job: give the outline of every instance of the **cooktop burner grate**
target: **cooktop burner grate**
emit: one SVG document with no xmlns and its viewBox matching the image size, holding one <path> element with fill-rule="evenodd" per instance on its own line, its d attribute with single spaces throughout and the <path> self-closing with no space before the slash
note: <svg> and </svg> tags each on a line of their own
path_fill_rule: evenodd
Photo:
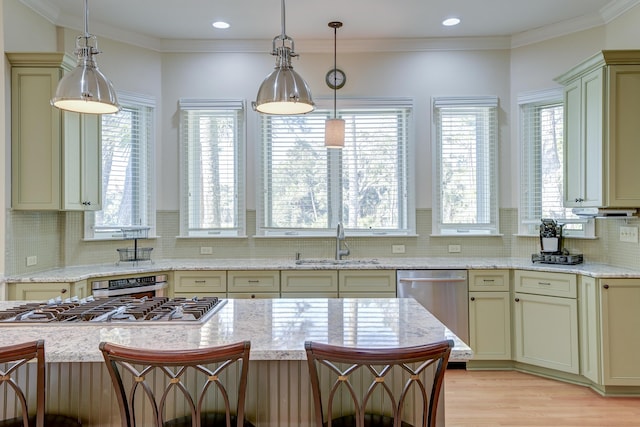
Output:
<svg viewBox="0 0 640 427">
<path fill-rule="evenodd" d="M 216 297 L 206 297 L 189 299 L 185 298 L 152 297 L 138 298 L 123 296 L 117 297 L 101 298 L 72 302 L 26 303 L 0 312 L 0 323 L 57 323 L 61 322 L 70 323 L 130 322 L 147 323 L 156 323 L 160 321 L 179 322 L 204 322 L 227 302 Z"/>
</svg>

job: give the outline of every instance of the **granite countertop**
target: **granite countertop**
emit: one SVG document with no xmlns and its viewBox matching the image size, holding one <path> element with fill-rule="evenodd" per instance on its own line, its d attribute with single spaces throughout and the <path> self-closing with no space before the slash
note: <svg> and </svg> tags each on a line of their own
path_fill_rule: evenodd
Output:
<svg viewBox="0 0 640 427">
<path fill-rule="evenodd" d="M 472 350 L 415 300 L 408 298 L 344 298 L 315 298 L 307 299 L 229 299 L 221 309 L 203 324 L 169 324 L 155 325 L 151 323 L 122 326 L 104 323 L 63 325 L 54 323 L 21 325 L 0 323 L 3 345 L 41 339 L 45 340 L 47 362 L 102 362 L 103 358 L 98 348 L 100 341 L 108 341 L 122 345 L 146 348 L 178 349 L 199 348 L 246 340 L 252 343 L 251 360 L 306 360 L 304 341 L 311 340 L 355 347 L 403 347 L 453 339 L 455 346 L 450 357 L 450 361 L 466 361 L 473 357 Z M 19 302 L 0 302 L 0 310 L 17 305 Z"/>
<path fill-rule="evenodd" d="M 253 259 L 217 259 L 203 260 L 181 259 L 168 259 L 152 262 L 141 262 L 137 264 L 123 263 L 117 266 L 115 263 L 67 267 L 13 276 L 5 277 L 4 281 L 8 283 L 24 283 L 33 282 L 52 283 L 75 282 L 92 278 L 142 273 L 187 270 L 324 270 L 347 269 L 521 269 L 579 274 L 599 278 L 640 278 L 640 270 L 595 263 L 586 263 L 569 266 L 533 263 L 530 259 L 524 258 L 443 257 L 422 257 L 420 258 L 370 258 L 364 259 L 350 258 L 339 261 L 328 259 L 304 259 L 301 264 L 292 259 L 275 258 Z"/>
</svg>

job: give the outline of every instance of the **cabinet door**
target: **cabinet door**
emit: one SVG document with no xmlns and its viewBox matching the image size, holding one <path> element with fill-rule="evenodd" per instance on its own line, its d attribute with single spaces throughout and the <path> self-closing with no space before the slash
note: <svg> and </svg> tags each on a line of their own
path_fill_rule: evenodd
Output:
<svg viewBox="0 0 640 427">
<path fill-rule="evenodd" d="M 71 296 L 71 287 L 70 283 L 16 283 L 12 284 L 8 284 L 8 300 L 33 301 L 47 301 L 47 300 L 59 297 L 65 299 Z"/>
<path fill-rule="evenodd" d="M 55 93 L 58 81 L 62 75 L 62 69 L 42 67 L 13 67 L 12 72 L 11 142 L 12 168 L 11 193 L 13 209 L 30 210 L 58 210 L 60 206 L 60 155 L 61 111 L 50 106 L 49 100 Z"/>
<path fill-rule="evenodd" d="M 100 136 L 100 120 L 98 115 L 63 112 L 62 172 L 62 209 L 67 210 L 101 210 L 101 190 L 102 166 Z"/>
<path fill-rule="evenodd" d="M 632 386 L 640 386 L 640 279 L 600 279 L 600 302 L 601 306 L 603 379 L 604 385 Z"/>
<path fill-rule="evenodd" d="M 514 308 L 515 320 L 514 324 L 515 350 L 515 357 L 516 361 L 572 373 L 579 373 L 578 323 L 577 304 L 575 299 L 516 293 L 514 300 Z"/>
<path fill-rule="evenodd" d="M 342 297 L 351 296 L 355 293 L 361 293 L 359 296 L 365 297 L 370 296 L 375 297 L 376 295 L 395 296 L 396 292 L 396 274 L 395 270 L 338 270 L 339 296 Z"/>
<path fill-rule="evenodd" d="M 474 360 L 511 360 L 511 329 L 510 292 L 469 292 L 469 321 L 470 345 L 474 353 Z"/>
<path fill-rule="evenodd" d="M 640 144 L 638 144 L 638 135 L 640 135 L 640 127 L 638 99 L 640 99 L 640 65 L 613 65 L 608 67 L 609 98 L 608 103 L 609 112 L 608 117 L 608 133 L 607 138 L 609 158 L 607 175 L 609 179 L 607 206 L 637 208 L 640 204 L 640 187 L 637 183 L 638 161 L 640 157 Z"/>
<path fill-rule="evenodd" d="M 173 290 L 174 296 L 182 296 L 190 298 L 194 296 L 218 296 L 225 295 L 227 291 L 227 282 L 226 271 L 177 271 L 174 273 Z"/>
<path fill-rule="evenodd" d="M 603 190 L 604 186 L 604 130 L 603 126 L 604 116 L 603 94 L 604 90 L 603 68 L 598 68 L 582 78 L 582 92 L 583 114 L 582 126 L 583 132 L 582 160 L 583 166 L 581 177 L 583 181 L 583 195 L 579 206 L 588 207 L 599 207 L 604 206 Z"/>
<path fill-rule="evenodd" d="M 580 374 L 597 384 L 601 383 L 600 382 L 600 313 L 598 301 L 598 290 L 595 278 L 584 276 L 580 277 L 578 302 L 580 348 Z"/>
<path fill-rule="evenodd" d="M 564 87 L 564 132 L 563 163 L 564 166 L 563 177 L 564 206 L 571 207 L 581 206 L 580 200 L 583 196 L 583 182 L 582 177 L 584 173 L 583 169 L 582 146 L 582 95 L 581 81 L 577 80 Z"/>
</svg>

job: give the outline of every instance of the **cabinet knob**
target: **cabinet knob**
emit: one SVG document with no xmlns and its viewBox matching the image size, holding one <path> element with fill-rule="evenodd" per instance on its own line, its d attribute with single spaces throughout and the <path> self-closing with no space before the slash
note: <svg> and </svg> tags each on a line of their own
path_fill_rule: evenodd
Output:
<svg viewBox="0 0 640 427">
<path fill-rule="evenodd" d="M 607 284 L 605 284 L 603 285 L 604 289 L 609 289 L 609 285 Z"/>
<path fill-rule="evenodd" d="M 68 289 L 64 288 L 60 290 L 61 294 L 64 294 L 68 291 L 66 290 Z"/>
<path fill-rule="evenodd" d="M 519 302 L 521 300 L 519 298 L 515 298 L 515 302 Z"/>
<path fill-rule="evenodd" d="M 470 299 L 471 301 L 475 301 L 475 297 L 471 297 Z"/>
<path fill-rule="evenodd" d="M 255 294 L 251 294 L 250 298 L 254 299 L 255 297 L 256 299 L 256 295 Z"/>
</svg>

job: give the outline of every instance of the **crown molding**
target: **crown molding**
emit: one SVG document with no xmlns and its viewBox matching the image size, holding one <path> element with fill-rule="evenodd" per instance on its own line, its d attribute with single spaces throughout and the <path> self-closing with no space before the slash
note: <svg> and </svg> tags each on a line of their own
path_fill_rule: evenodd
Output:
<svg viewBox="0 0 640 427">
<path fill-rule="evenodd" d="M 427 38 L 419 39 L 389 39 L 341 40 L 339 48 L 340 52 L 365 52 L 369 53 L 392 52 L 415 52 L 453 50 L 496 50 L 516 48 L 604 25 L 612 21 L 640 3 L 640 0 L 612 0 L 598 12 L 510 36 L 496 37 Z M 96 23 L 91 26 L 91 33 L 101 37 L 162 53 L 261 53 L 270 52 L 272 40 L 239 39 L 227 40 L 174 40 L 153 38 L 136 32 L 102 24 Z M 56 26 L 82 31 L 81 25 L 83 21 L 82 15 L 72 16 L 60 15 L 60 10 L 45 0 L 18 0 L 23 4 L 42 16 Z M 296 39 L 297 52 L 316 53 L 332 52 L 332 44 L 326 40 Z"/>
</svg>

